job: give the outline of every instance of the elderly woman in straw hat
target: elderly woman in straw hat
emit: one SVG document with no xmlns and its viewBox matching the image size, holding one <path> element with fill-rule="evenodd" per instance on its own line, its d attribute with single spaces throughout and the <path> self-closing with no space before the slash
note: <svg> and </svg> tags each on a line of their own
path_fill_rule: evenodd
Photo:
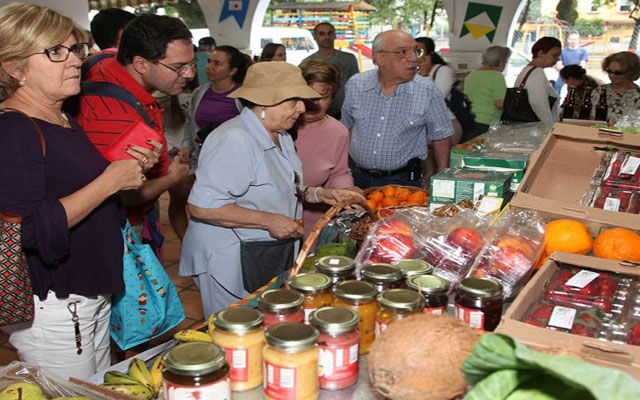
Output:
<svg viewBox="0 0 640 400">
<path fill-rule="evenodd" d="M 196 174 L 196 180 L 187 202 L 191 218 L 183 243 L 179 274 L 193 277 L 200 289 L 204 315 L 218 311 L 243 298 L 274 276 L 292 265 L 294 253 L 304 231 L 300 221 L 302 217 L 302 202 L 335 204 L 340 201 L 350 199 L 364 200 L 361 194 L 351 191 L 302 186 L 302 164 L 297 156 L 292 139 L 287 132 L 305 110 L 304 99 L 315 99 L 321 96 L 308 86 L 299 68 L 284 62 L 256 63 L 249 68 L 243 86 L 228 96 L 239 99 L 245 107 L 240 115 L 221 125 L 211 133 L 202 147 Z M 258 258 L 259 269 L 251 269 L 256 257 L 255 246 L 262 246 L 264 250 Z"/>
</svg>

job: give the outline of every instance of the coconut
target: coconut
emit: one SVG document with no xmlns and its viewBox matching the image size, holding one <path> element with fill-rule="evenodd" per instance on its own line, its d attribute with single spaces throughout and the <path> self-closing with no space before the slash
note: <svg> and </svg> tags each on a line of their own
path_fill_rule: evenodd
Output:
<svg viewBox="0 0 640 400">
<path fill-rule="evenodd" d="M 466 391 L 467 385 L 461 366 L 463 362 L 471 353 L 472 349 L 480 334 L 469 327 L 461 321 L 447 315 L 437 315 L 420 313 L 395 322 L 389 326 L 375 341 L 368 356 L 370 379 L 373 387 L 383 395 L 391 399 L 415 400 L 448 400 L 458 397 Z"/>
</svg>

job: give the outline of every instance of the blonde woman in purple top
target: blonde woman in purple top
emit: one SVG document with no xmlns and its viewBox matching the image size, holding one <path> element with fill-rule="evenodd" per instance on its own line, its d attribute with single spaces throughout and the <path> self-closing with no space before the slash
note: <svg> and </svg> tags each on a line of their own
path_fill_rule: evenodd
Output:
<svg viewBox="0 0 640 400">
<path fill-rule="evenodd" d="M 345 126 L 337 120 L 326 114 L 329 106 L 338 89 L 340 81 L 340 71 L 336 65 L 320 60 L 310 59 L 305 61 L 300 65 L 303 75 L 309 86 L 323 97 L 316 99 L 310 99 L 305 102 L 306 110 L 298 122 L 296 145 L 297 153 L 302 162 L 304 185 L 338 189 L 350 189 L 363 192 L 355 186 L 348 164 L 349 140 L 349 133 Z M 305 203 L 303 213 L 305 233 L 305 239 L 316 223 L 328 208 L 325 204 L 317 203 Z"/>
</svg>

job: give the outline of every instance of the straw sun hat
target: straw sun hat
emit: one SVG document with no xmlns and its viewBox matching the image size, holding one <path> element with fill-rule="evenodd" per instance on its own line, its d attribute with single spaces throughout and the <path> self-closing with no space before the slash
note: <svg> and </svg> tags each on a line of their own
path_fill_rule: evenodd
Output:
<svg viewBox="0 0 640 400">
<path fill-rule="evenodd" d="M 295 98 L 308 99 L 316 99 L 321 97 L 316 91 L 309 87 L 302 75 L 301 70 L 297 67 L 284 61 L 272 61 L 268 62 L 259 62 L 251 66 L 248 70 L 242 86 L 228 95 L 228 97 L 245 99 L 255 104 L 263 106 L 273 106 L 286 100 Z"/>
</svg>

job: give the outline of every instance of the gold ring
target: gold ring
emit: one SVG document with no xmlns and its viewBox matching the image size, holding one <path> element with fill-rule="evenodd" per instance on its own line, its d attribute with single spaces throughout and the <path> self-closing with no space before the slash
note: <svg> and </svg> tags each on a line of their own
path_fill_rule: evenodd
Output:
<svg viewBox="0 0 640 400">
<path fill-rule="evenodd" d="M 146 182 L 147 178 L 145 174 L 141 174 L 141 180 L 144 182 Z"/>
<path fill-rule="evenodd" d="M 149 158 L 148 157 L 144 157 L 144 158 L 140 160 L 140 165 L 142 166 L 146 164 L 149 160 Z"/>
</svg>

